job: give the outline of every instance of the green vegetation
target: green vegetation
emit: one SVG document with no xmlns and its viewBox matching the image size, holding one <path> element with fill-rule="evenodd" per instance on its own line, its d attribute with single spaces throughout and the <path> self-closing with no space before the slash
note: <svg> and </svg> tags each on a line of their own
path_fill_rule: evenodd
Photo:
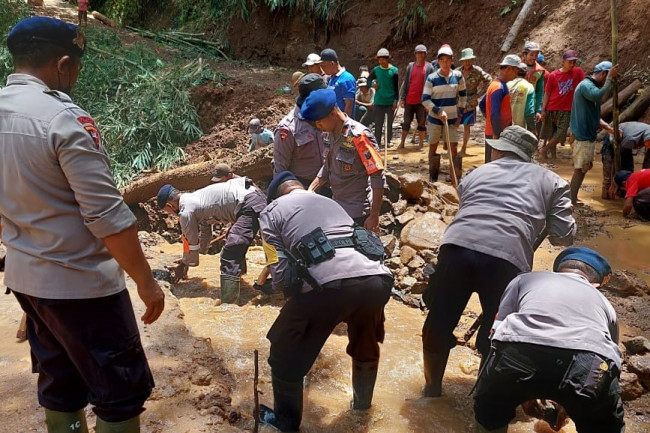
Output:
<svg viewBox="0 0 650 433">
<path fill-rule="evenodd" d="M 395 41 L 409 41 L 413 39 L 420 29 L 421 25 L 425 23 L 427 18 L 427 14 L 422 1 L 424 0 L 413 0 L 408 3 L 408 10 L 407 8 L 407 0 L 399 0 L 397 6 L 398 7 L 397 28 L 394 37 Z"/>
<path fill-rule="evenodd" d="M 13 70 L 13 64 L 11 60 L 11 56 L 6 48 L 6 39 L 9 32 L 15 23 L 29 15 L 29 9 L 25 1 L 18 0 L 0 0 L 0 39 L 1 43 L 0 50 L 0 77 L 2 80 L 0 86 L 3 86 L 7 75 Z"/>
<path fill-rule="evenodd" d="M 500 8 L 499 14 L 500 18 L 505 16 L 511 12 L 516 8 L 520 5 L 519 4 L 517 0 L 510 0 L 510 3 L 506 6 L 501 9 Z"/>
</svg>

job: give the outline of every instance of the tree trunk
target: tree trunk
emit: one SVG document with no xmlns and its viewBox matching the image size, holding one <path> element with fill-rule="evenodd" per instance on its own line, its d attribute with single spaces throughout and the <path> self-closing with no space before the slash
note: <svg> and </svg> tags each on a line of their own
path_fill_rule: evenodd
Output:
<svg viewBox="0 0 650 433">
<path fill-rule="evenodd" d="M 650 88 L 646 88 L 635 100 L 632 104 L 621 113 L 619 117 L 619 123 L 630 121 L 634 121 L 638 119 L 643 115 L 645 111 L 650 105 Z"/>
<path fill-rule="evenodd" d="M 182 191 L 195 190 L 209 185 L 213 176 L 216 163 L 227 162 L 235 174 L 249 177 L 254 181 L 265 180 L 272 177 L 272 160 L 273 150 L 270 146 L 265 149 L 246 154 L 239 158 L 231 161 L 213 160 L 202 162 L 180 167 L 169 171 L 154 174 L 134 181 L 121 191 L 125 202 L 129 206 L 146 201 L 156 196 L 160 188 L 165 184 L 171 184 L 176 188 Z"/>
<path fill-rule="evenodd" d="M 500 50 L 504 53 L 507 52 L 510 48 L 513 42 L 517 36 L 522 25 L 525 19 L 530 11 L 535 0 L 527 0 L 526 2 L 520 11 L 509 32 Z"/>
<path fill-rule="evenodd" d="M 618 93 L 618 102 L 619 106 L 621 105 L 640 89 L 642 88 L 642 83 L 637 79 Z M 601 117 L 605 117 L 609 116 L 612 112 L 613 104 L 613 99 L 611 98 L 604 102 L 601 106 Z"/>
</svg>

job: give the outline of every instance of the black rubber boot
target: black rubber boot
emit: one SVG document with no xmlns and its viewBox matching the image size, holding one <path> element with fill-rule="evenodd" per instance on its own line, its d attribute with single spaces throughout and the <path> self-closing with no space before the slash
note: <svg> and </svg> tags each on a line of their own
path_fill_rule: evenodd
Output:
<svg viewBox="0 0 650 433">
<path fill-rule="evenodd" d="M 101 419 L 97 417 L 95 432 L 98 433 L 140 433 L 140 421 L 139 416 L 137 416 L 127 420 L 118 422 L 108 422 Z"/>
<path fill-rule="evenodd" d="M 84 409 L 81 409 L 75 412 L 62 412 L 45 409 L 45 421 L 48 433 L 88 433 L 87 423 L 86 421 Z"/>
<path fill-rule="evenodd" d="M 240 294 L 240 278 L 235 276 L 227 275 L 222 274 L 220 278 L 221 292 L 221 303 L 230 303 L 235 304 L 238 302 Z"/>
<path fill-rule="evenodd" d="M 430 155 L 429 158 L 429 180 L 432 182 L 436 182 L 438 179 L 440 166 L 441 156 L 436 154 L 434 155 Z"/>
<path fill-rule="evenodd" d="M 449 352 L 441 354 L 435 354 L 423 349 L 425 385 L 423 392 L 423 397 L 440 397 L 441 395 L 442 381 L 447 363 Z"/>
<path fill-rule="evenodd" d="M 454 165 L 456 176 L 457 181 L 460 182 L 462 175 L 463 171 L 462 170 L 462 165 L 463 157 L 461 156 L 458 156 L 454 157 Z"/>
<path fill-rule="evenodd" d="M 351 406 L 352 409 L 357 410 L 365 410 L 370 408 L 377 375 L 378 365 L 378 361 L 364 362 L 353 360 L 352 371 L 353 399 Z"/>
<path fill-rule="evenodd" d="M 303 404 L 303 387 L 302 382 L 287 382 L 272 376 L 272 382 L 274 398 L 274 411 L 264 405 L 260 405 L 260 411 L 259 418 L 260 422 L 270 425 L 284 432 L 298 432 L 301 423 Z"/>
</svg>

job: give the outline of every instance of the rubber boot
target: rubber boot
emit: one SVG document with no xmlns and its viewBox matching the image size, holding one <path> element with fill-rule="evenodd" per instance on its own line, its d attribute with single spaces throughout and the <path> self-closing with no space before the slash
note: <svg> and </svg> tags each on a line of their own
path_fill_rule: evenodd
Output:
<svg viewBox="0 0 650 433">
<path fill-rule="evenodd" d="M 460 182 L 462 175 L 462 165 L 463 157 L 457 155 L 454 159 L 454 165 L 457 181 Z"/>
<path fill-rule="evenodd" d="M 433 154 L 435 155 L 429 155 L 429 179 L 431 182 L 435 182 L 438 180 L 439 172 L 440 167 L 441 155 Z"/>
<path fill-rule="evenodd" d="M 140 433 L 140 421 L 139 416 L 137 416 L 127 420 L 118 422 L 109 422 L 105 421 L 98 417 L 96 422 L 95 433 Z"/>
<path fill-rule="evenodd" d="M 352 409 L 357 410 L 365 410 L 370 408 L 377 375 L 378 365 L 378 361 L 364 362 L 353 360 L 352 371 L 353 399 L 351 406 Z"/>
<path fill-rule="evenodd" d="M 613 163 L 612 158 L 607 155 L 603 155 L 602 159 L 603 167 L 603 177 L 601 197 L 603 199 L 609 200 L 609 189 L 612 183 Z"/>
<path fill-rule="evenodd" d="M 441 393 L 442 381 L 447 363 L 449 352 L 441 354 L 435 354 L 423 349 L 425 385 L 423 392 L 423 397 L 440 397 Z"/>
<path fill-rule="evenodd" d="M 494 430 L 488 430 L 479 423 L 478 421 L 474 420 L 474 430 L 472 430 L 476 433 L 507 433 L 508 429 L 508 425 L 505 426 L 501 428 Z"/>
<path fill-rule="evenodd" d="M 239 299 L 240 293 L 240 278 L 235 276 L 227 275 L 222 274 L 220 278 L 221 290 L 221 303 L 237 303 Z"/>
<path fill-rule="evenodd" d="M 62 412 L 45 409 L 45 421 L 48 433 L 88 433 L 88 429 L 84 410 L 82 409 L 75 412 Z"/>
<path fill-rule="evenodd" d="M 302 381 L 298 382 L 288 382 L 272 376 L 272 382 L 274 398 L 274 409 L 272 410 L 264 405 L 260 405 L 260 410 L 259 419 L 261 423 L 268 424 L 284 432 L 297 432 L 301 423 L 303 406 L 303 388 Z"/>
</svg>

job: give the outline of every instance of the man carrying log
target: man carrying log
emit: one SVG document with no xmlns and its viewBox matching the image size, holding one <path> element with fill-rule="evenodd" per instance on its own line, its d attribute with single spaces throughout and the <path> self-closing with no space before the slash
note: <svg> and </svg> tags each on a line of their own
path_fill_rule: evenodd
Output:
<svg viewBox="0 0 650 433">
<path fill-rule="evenodd" d="M 246 253 L 259 229 L 258 215 L 266 205 L 266 197 L 249 178 L 236 176 L 231 173 L 215 173 L 218 182 L 191 193 L 182 193 L 168 183 L 159 190 L 157 197 L 157 204 L 166 213 L 179 217 L 181 226 L 183 242 L 183 255 L 176 267 L 171 269 L 177 278 L 187 278 L 188 267 L 199 266 L 199 253 L 206 253 L 212 238 L 211 222 L 218 221 L 232 224 L 226 237 L 226 242 L 221 252 L 220 284 L 221 288 L 221 302 L 226 303 L 237 303 L 240 295 L 240 276 L 246 269 Z M 222 182 L 223 177 L 228 178 Z"/>
<path fill-rule="evenodd" d="M 425 397 L 439 397 L 442 392 L 442 381 L 450 350 L 457 344 L 453 332 L 472 293 L 477 291 L 486 322 L 479 328 L 476 346 L 484 359 L 490 348 L 488 337 L 491 321 L 496 313 L 503 290 L 516 275 L 523 271 L 530 271 L 533 257 L 533 246 L 546 225 L 550 242 L 555 245 L 567 245 L 572 243 L 576 227 L 571 211 L 568 184 L 556 174 L 530 161 L 537 147 L 537 139 L 532 133 L 518 126 L 505 127 L 498 140 L 488 140 L 492 154 L 492 162 L 470 172 L 459 185 L 460 208 L 454 220 L 448 227 L 442 239 L 436 271 L 431 278 L 422 298 L 430 309 L 422 331 L 425 384 L 423 393 Z"/>
</svg>

